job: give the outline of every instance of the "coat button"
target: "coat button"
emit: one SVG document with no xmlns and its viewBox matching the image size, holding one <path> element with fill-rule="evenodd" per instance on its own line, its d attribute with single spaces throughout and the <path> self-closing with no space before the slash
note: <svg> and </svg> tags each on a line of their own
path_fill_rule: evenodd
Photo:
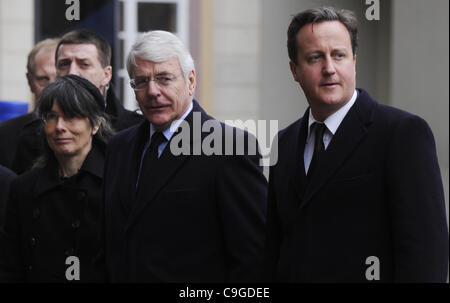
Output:
<svg viewBox="0 0 450 303">
<path fill-rule="evenodd" d="M 80 226 L 80 220 L 75 220 L 72 224 L 72 228 L 74 229 L 78 229 Z"/>
<path fill-rule="evenodd" d="M 35 247 L 37 243 L 37 240 L 33 235 L 30 240 L 30 245 L 33 247 Z"/>
<path fill-rule="evenodd" d="M 74 248 L 68 248 L 70 249 L 66 250 L 65 255 L 68 256 L 73 256 L 75 251 Z"/>
<path fill-rule="evenodd" d="M 38 219 L 40 216 L 40 210 L 37 208 L 36 207 L 33 211 L 33 217 L 34 219 Z"/>
</svg>

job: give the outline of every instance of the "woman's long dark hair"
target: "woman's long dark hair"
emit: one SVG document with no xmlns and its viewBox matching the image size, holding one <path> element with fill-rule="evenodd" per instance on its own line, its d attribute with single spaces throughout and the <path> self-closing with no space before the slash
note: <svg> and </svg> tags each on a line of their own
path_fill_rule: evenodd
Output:
<svg viewBox="0 0 450 303">
<path fill-rule="evenodd" d="M 39 101 L 38 114 L 42 117 L 51 112 L 54 102 L 57 102 L 65 117 L 71 118 L 76 117 L 83 118 L 87 117 L 93 127 L 101 120 L 101 123 L 98 132 L 93 136 L 93 140 L 102 147 L 106 148 L 107 143 L 114 133 L 108 116 L 105 112 L 105 102 L 104 98 L 96 86 L 95 86 L 88 80 L 75 75 L 67 75 L 59 78 L 44 89 Z M 42 124 L 41 134 L 43 138 L 44 150 L 43 154 L 37 161 L 34 167 L 41 167 L 45 166 L 49 158 L 53 153 L 47 142 L 44 130 L 44 124 Z"/>
</svg>

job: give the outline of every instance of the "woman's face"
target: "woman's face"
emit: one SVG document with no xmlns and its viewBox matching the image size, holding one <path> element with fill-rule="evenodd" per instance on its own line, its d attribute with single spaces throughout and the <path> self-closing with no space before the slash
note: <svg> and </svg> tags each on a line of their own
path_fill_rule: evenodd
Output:
<svg viewBox="0 0 450 303">
<path fill-rule="evenodd" d="M 54 101 L 51 111 L 45 116 L 45 132 L 49 146 L 54 152 L 56 156 L 71 157 L 81 155 L 87 155 L 92 146 L 92 138 L 98 130 L 99 126 L 100 125 L 92 126 L 87 116 L 82 118 L 78 117 L 69 118 L 64 116 L 56 100 Z"/>
</svg>

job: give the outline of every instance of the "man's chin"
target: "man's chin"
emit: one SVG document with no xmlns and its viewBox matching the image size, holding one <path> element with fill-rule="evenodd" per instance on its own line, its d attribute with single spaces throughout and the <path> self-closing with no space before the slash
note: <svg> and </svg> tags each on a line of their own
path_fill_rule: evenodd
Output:
<svg viewBox="0 0 450 303">
<path fill-rule="evenodd" d="M 343 97 L 339 94 L 325 94 L 320 96 L 321 103 L 326 106 L 329 105 L 327 106 L 333 107 L 342 105 L 345 101 L 343 101 Z"/>
<path fill-rule="evenodd" d="M 152 116 L 154 117 L 149 117 L 147 118 L 152 125 L 153 125 L 155 129 L 159 131 L 167 129 L 169 127 L 170 127 L 172 120 L 167 117 L 158 117 Z"/>
</svg>

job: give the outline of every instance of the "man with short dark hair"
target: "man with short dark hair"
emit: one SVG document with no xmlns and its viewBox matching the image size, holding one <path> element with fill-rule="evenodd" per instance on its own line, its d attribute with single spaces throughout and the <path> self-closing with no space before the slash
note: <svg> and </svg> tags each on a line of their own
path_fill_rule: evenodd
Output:
<svg viewBox="0 0 450 303">
<path fill-rule="evenodd" d="M 269 185 L 268 231 L 265 269 L 270 280 L 281 282 L 446 282 L 449 252 L 443 188 L 432 131 L 424 120 L 407 112 L 379 104 L 363 89 L 356 88 L 356 65 L 357 31 L 355 15 L 350 11 L 331 8 L 305 10 L 294 17 L 288 29 L 288 47 L 291 71 L 295 81 L 299 83 L 310 105 L 303 117 L 278 134 L 278 163 L 270 170 Z"/>
<path fill-rule="evenodd" d="M 105 112 L 110 115 L 113 128 L 117 131 L 119 131 L 137 124 L 143 120 L 142 116 L 134 112 L 125 109 L 115 95 L 112 86 L 110 82 L 112 77 L 111 56 L 111 47 L 104 38 L 92 31 L 84 29 L 79 29 L 65 34 L 61 39 L 57 47 L 55 57 L 56 67 L 58 76 L 63 76 L 69 74 L 74 74 L 87 79 L 95 85 L 105 97 Z"/>
<path fill-rule="evenodd" d="M 31 167 L 34 161 L 40 154 L 40 142 L 38 134 L 41 121 L 35 110 L 27 114 L 0 123 L 0 164 L 13 170 L 19 174 Z M 54 57 L 55 51 L 60 39 L 45 39 L 35 45 L 28 55 L 27 64 L 27 71 L 26 75 L 31 92 L 34 96 L 35 106 L 37 108 L 40 96 L 44 88 L 55 80 L 56 76 L 56 71 Z"/>
</svg>

